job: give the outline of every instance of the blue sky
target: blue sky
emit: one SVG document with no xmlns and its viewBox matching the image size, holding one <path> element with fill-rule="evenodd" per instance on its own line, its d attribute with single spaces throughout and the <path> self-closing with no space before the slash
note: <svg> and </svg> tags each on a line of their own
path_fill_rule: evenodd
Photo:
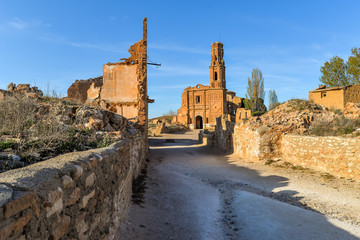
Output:
<svg viewBox="0 0 360 240">
<path fill-rule="evenodd" d="M 238 96 L 245 96 L 247 81 L 253 68 L 258 67 L 264 74 L 266 92 L 274 88 L 281 102 L 294 98 L 308 98 L 308 91 L 319 86 L 320 67 L 333 56 L 348 57 L 352 47 L 360 47 L 360 16 L 357 12 L 360 8 L 360 1 L 184 1 L 57 1 L 53 0 L 39 1 L 8 1 L 0 0 L 0 88 L 5 90 L 8 83 L 29 83 L 37 86 L 46 91 L 49 85 L 50 91 L 54 90 L 64 97 L 68 87 L 77 79 L 85 79 L 102 75 L 102 65 L 108 62 L 117 62 L 120 58 L 129 57 L 128 47 L 142 38 L 142 17 L 148 17 L 148 52 L 150 60 L 161 63 L 161 67 L 148 66 L 148 95 L 156 101 L 150 107 L 149 117 L 158 116 L 170 110 L 176 110 L 180 107 L 182 90 L 188 86 L 193 86 L 198 83 L 209 85 L 210 44 L 216 40 L 224 43 L 227 85 L 228 89 L 236 92 Z"/>
</svg>

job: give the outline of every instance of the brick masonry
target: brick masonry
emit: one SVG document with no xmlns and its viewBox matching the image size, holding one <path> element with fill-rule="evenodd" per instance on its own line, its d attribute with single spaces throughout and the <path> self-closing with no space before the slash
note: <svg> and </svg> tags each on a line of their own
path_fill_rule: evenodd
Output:
<svg viewBox="0 0 360 240">
<path fill-rule="evenodd" d="M 0 174 L 0 234 L 0 240 L 10 239 L 114 239 L 115 235 L 127 213 L 132 193 L 132 182 L 139 174 L 145 161 L 147 149 L 146 138 L 138 129 L 126 129 L 124 139 L 106 148 L 67 154 L 19 169 L 13 170 Z"/>
</svg>

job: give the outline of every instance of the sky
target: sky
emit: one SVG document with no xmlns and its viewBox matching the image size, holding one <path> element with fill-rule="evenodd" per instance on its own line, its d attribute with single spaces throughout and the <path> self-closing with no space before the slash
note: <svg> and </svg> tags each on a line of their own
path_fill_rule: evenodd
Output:
<svg viewBox="0 0 360 240">
<path fill-rule="evenodd" d="M 120 58 L 129 58 L 128 47 L 142 38 L 142 18 L 148 17 L 148 56 L 151 62 L 161 63 L 160 67 L 148 66 L 148 96 L 156 102 L 149 105 L 149 117 L 152 118 L 178 109 L 181 104 L 181 95 L 184 88 L 199 84 L 209 85 L 210 46 L 212 42 L 219 41 L 223 42 L 227 86 L 228 90 L 235 91 L 237 96 L 244 97 L 246 92 L 247 80 L 253 68 L 259 68 L 263 73 L 267 103 L 268 90 L 275 89 L 280 102 L 295 98 L 308 99 L 308 90 L 313 90 L 319 85 L 320 67 L 334 55 L 347 59 L 353 47 L 360 47 L 360 13 L 360 1 L 334 1 L 328 0 L 304 1 L 239 1 L 194 1 L 156 1 L 106 1 L 4 0 L 0 0 L 0 89 L 6 89 L 9 83 L 29 83 L 42 89 L 45 93 L 54 91 L 57 95 L 66 96 L 68 87 L 77 79 L 86 79 L 101 76 L 103 63 L 118 62 Z"/>
</svg>

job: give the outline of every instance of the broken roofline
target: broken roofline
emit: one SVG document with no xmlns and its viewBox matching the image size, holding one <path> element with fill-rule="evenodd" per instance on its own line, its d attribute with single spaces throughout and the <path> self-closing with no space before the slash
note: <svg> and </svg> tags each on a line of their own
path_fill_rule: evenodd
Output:
<svg viewBox="0 0 360 240">
<path fill-rule="evenodd" d="M 139 62 L 143 62 L 147 63 L 147 19 L 148 18 L 144 17 L 143 22 L 143 39 L 139 40 L 138 42 L 131 45 L 128 51 L 130 53 L 130 57 L 126 58 L 122 58 L 121 57 L 120 62 L 112 63 L 109 62 L 105 65 L 122 65 L 126 64 L 127 65 L 138 64 Z M 157 64 L 152 64 L 155 65 Z"/>
</svg>

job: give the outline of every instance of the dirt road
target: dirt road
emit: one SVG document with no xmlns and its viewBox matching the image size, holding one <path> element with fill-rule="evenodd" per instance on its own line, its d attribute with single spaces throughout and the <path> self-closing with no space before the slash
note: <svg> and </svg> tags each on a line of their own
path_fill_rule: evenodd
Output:
<svg viewBox="0 0 360 240">
<path fill-rule="evenodd" d="M 197 143 L 197 132 L 189 132 L 182 134 L 167 134 L 160 138 L 153 138 L 149 140 L 151 146 L 147 171 L 147 177 L 144 182 L 146 189 L 144 196 L 141 196 L 141 189 L 135 197 L 137 201 L 131 205 L 127 219 L 118 235 L 118 239 L 214 239 L 218 240 L 223 239 L 318 239 L 360 239 L 360 184 L 346 180 L 332 179 L 325 175 L 313 172 L 267 166 L 257 163 L 247 163 L 238 159 L 234 156 L 222 154 L 215 150 Z"/>
</svg>

